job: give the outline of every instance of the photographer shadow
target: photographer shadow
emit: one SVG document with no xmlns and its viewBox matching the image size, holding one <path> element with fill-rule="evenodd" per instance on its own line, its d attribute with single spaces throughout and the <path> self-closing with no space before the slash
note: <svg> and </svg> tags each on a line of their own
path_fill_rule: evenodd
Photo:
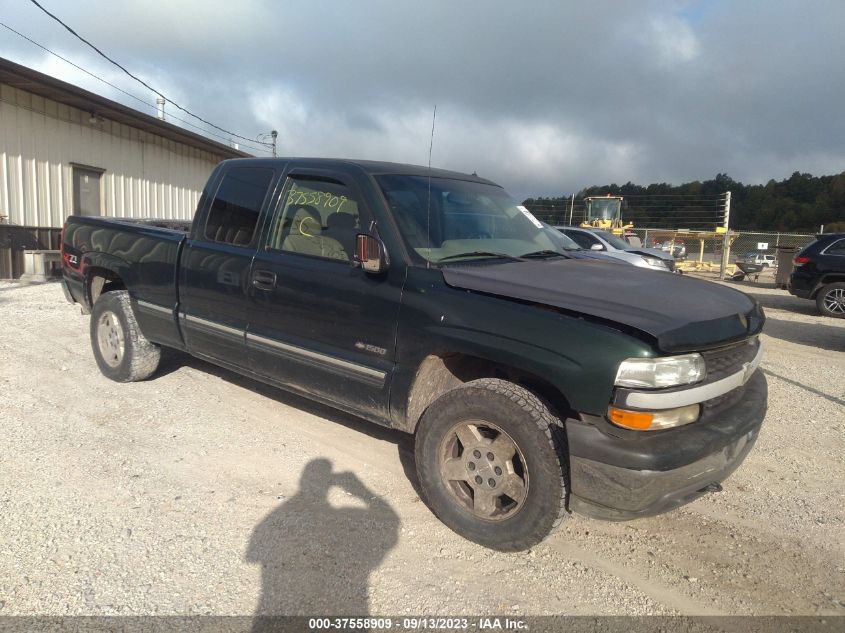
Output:
<svg viewBox="0 0 845 633">
<path fill-rule="evenodd" d="M 334 472 L 328 459 L 313 459 L 303 469 L 298 492 L 267 515 L 253 531 L 245 560 L 261 565 L 262 589 L 253 624 L 253 631 L 275 630 L 277 624 L 271 616 L 290 615 L 335 615 L 364 616 L 369 613 L 369 576 L 397 542 L 400 519 L 390 505 L 370 491 L 352 472 Z M 337 507 L 330 504 L 330 492 L 334 487 L 345 493 L 343 506 Z"/>
</svg>

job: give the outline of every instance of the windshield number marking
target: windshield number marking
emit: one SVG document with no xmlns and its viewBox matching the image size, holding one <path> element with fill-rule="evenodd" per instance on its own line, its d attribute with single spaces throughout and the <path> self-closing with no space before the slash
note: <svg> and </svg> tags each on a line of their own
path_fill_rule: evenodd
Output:
<svg viewBox="0 0 845 633">
<path fill-rule="evenodd" d="M 345 195 L 337 196 L 327 192 L 298 190 L 294 185 L 291 189 L 288 195 L 288 205 L 306 205 L 321 206 L 339 213 L 348 199 Z"/>
</svg>

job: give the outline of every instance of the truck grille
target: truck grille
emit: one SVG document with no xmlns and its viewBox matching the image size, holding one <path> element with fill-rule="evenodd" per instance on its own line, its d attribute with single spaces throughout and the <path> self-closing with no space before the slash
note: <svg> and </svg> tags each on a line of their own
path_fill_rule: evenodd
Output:
<svg viewBox="0 0 845 633">
<path fill-rule="evenodd" d="M 716 381 L 738 372 L 742 369 L 743 364 L 752 361 L 758 352 L 760 343 L 758 338 L 754 337 L 738 344 L 723 348 L 701 352 L 706 362 L 707 375 L 706 379 L 707 383 Z"/>
<path fill-rule="evenodd" d="M 714 415 L 735 405 L 742 399 L 745 391 L 745 386 L 742 386 L 720 396 L 713 398 L 702 403 L 702 418 L 706 415 Z"/>
</svg>

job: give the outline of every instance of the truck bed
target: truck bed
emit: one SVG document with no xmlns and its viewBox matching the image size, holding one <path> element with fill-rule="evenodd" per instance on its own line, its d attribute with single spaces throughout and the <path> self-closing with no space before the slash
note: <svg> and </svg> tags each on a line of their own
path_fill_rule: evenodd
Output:
<svg viewBox="0 0 845 633">
<path fill-rule="evenodd" d="M 66 280 L 73 299 L 89 310 L 92 290 L 85 285 L 94 269 L 101 269 L 115 275 L 134 293 L 155 305 L 171 310 L 175 309 L 177 301 L 177 270 L 179 254 L 191 225 L 185 221 L 156 219 L 124 219 L 70 216 L 66 222 L 62 246 Z"/>
<path fill-rule="evenodd" d="M 162 218 L 109 218 L 108 221 L 120 222 L 127 224 L 136 224 L 156 228 L 160 228 L 179 232 L 185 234 L 189 233 L 191 229 L 191 220 L 166 219 Z"/>
</svg>

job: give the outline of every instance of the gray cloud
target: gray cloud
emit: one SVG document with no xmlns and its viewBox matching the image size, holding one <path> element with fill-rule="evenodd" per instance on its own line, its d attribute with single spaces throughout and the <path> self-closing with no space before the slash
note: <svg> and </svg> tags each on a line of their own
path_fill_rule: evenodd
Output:
<svg viewBox="0 0 845 633">
<path fill-rule="evenodd" d="M 500 182 L 518 195 L 562 193 L 603 182 L 674 182 L 709 178 L 722 171 L 749 183 L 788 176 L 794 170 L 833 174 L 845 169 L 845 118 L 839 113 L 845 96 L 845 38 L 845 3 L 834 1 L 725 0 L 564 3 L 549 1 L 519 3 L 500 1 L 431 2 L 302 0 L 282 2 L 256 0 L 227 3 L 152 0 L 123 2 L 50 0 L 47 6 L 123 63 L 201 115 L 249 136 L 277 128 L 284 154 L 350 156 L 421 163 L 427 160 L 432 107 L 438 105 L 433 161 L 439 166 L 477 172 Z M 4 21 L 130 91 L 149 98 L 28 3 L 0 0 Z M 132 102 L 0 29 L 0 53 L 134 106 Z"/>
</svg>

